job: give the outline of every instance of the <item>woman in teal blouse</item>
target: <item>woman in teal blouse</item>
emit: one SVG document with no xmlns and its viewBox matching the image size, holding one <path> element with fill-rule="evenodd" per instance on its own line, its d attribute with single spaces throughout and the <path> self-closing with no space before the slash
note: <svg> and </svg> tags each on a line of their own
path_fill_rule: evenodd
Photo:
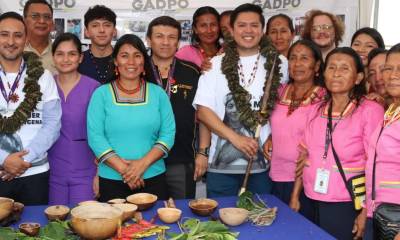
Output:
<svg viewBox="0 0 400 240">
<path fill-rule="evenodd" d="M 167 94 L 158 86 L 147 81 L 146 76 L 149 76 L 150 61 L 143 43 L 136 35 L 126 34 L 117 41 L 113 53 L 114 62 L 116 67 L 116 76 L 115 80 L 98 88 L 92 96 L 88 109 L 87 123 L 88 131 L 88 141 L 91 148 L 97 157 L 98 166 L 100 201 L 107 201 L 113 198 L 124 198 L 129 195 L 138 192 L 146 192 L 154 194 L 163 199 L 167 198 L 165 175 L 165 168 L 164 159 L 173 145 L 175 133 L 175 124 L 173 112 Z"/>
</svg>

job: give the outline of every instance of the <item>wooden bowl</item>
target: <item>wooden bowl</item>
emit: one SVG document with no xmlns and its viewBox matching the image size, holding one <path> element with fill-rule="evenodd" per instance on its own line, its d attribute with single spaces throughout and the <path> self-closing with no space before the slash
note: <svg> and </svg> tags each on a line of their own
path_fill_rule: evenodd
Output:
<svg viewBox="0 0 400 240">
<path fill-rule="evenodd" d="M 13 213 L 17 215 L 21 215 L 24 209 L 24 204 L 23 204 L 19 202 L 14 202 L 13 207 Z"/>
<path fill-rule="evenodd" d="M 133 217 L 135 213 L 135 212 L 138 208 L 135 204 L 127 203 L 119 203 L 117 204 L 112 204 L 112 206 L 117 208 L 120 209 L 123 213 L 122 217 L 122 221 L 126 221 Z"/>
<path fill-rule="evenodd" d="M 103 203 L 93 200 L 89 200 L 87 201 L 80 202 L 79 201 L 78 206 L 87 205 L 99 204 L 103 204 Z"/>
<path fill-rule="evenodd" d="M 45 214 L 48 220 L 51 221 L 59 220 L 61 221 L 65 220 L 68 215 L 70 211 L 70 210 L 67 206 L 61 205 L 53 205 L 55 206 L 51 206 L 45 209 Z"/>
<path fill-rule="evenodd" d="M 73 229 L 78 235 L 84 239 L 99 240 L 108 238 L 113 237 L 115 233 L 121 220 L 123 212 L 119 209 L 107 204 L 90 204 L 76 207 L 71 210 L 71 225 Z"/>
<path fill-rule="evenodd" d="M 155 204 L 157 200 L 157 196 L 152 194 L 146 193 L 139 193 L 128 196 L 127 198 L 126 198 L 128 202 L 132 203 L 138 206 L 138 210 L 140 211 L 145 210 L 150 208 Z"/>
<path fill-rule="evenodd" d="M 14 205 L 14 200 L 10 198 L 0 197 L 0 221 L 6 218 L 12 213 Z"/>
<path fill-rule="evenodd" d="M 38 223 L 29 222 L 25 223 L 21 223 L 19 226 L 19 230 L 23 233 L 27 235 L 32 237 L 36 236 L 39 232 L 40 228 L 40 224 Z"/>
<path fill-rule="evenodd" d="M 204 198 L 199 198 L 201 199 L 196 199 L 192 200 L 189 202 L 189 206 L 192 212 L 197 215 L 202 216 L 208 216 L 212 214 L 214 212 L 218 205 L 218 202 L 212 199 Z"/>
<path fill-rule="evenodd" d="M 125 199 L 117 198 L 116 199 L 112 199 L 107 202 L 110 204 L 121 204 L 126 203 L 126 200 Z"/>
<path fill-rule="evenodd" d="M 182 214 L 182 212 L 180 209 L 172 208 L 159 208 L 157 211 L 159 218 L 165 223 L 169 224 L 177 222 L 180 218 Z"/>
<path fill-rule="evenodd" d="M 248 219 L 249 211 L 245 209 L 241 208 L 221 208 L 223 209 L 219 209 L 219 216 L 223 223 L 224 223 L 230 226 L 237 226 L 241 224 Z"/>
</svg>

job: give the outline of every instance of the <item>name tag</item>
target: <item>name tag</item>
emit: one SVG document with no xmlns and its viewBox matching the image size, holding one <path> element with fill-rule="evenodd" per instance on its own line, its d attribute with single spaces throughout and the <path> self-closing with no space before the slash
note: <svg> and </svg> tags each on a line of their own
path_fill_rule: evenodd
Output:
<svg viewBox="0 0 400 240">
<path fill-rule="evenodd" d="M 318 168 L 316 173 L 316 177 L 314 185 L 314 191 L 318 193 L 325 194 L 327 194 L 328 190 L 330 171 L 322 168 Z"/>
</svg>

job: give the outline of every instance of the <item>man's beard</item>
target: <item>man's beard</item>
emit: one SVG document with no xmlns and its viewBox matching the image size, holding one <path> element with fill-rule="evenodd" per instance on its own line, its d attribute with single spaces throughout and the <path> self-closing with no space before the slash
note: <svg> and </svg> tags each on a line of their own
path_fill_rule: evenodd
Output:
<svg viewBox="0 0 400 240">
<path fill-rule="evenodd" d="M 3 59 L 7 61 L 14 61 L 21 57 L 23 54 L 23 52 L 11 54 L 6 54 L 2 52 L 0 52 L 0 56 L 2 60 Z"/>
</svg>

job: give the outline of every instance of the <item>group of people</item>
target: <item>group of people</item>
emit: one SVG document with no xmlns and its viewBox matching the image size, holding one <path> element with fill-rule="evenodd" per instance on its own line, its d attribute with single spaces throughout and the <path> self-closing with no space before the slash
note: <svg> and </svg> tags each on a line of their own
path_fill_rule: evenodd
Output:
<svg viewBox="0 0 400 240">
<path fill-rule="evenodd" d="M 48 37 L 53 28 L 53 9 L 45 0 L 27 0 L 22 16 L 14 12 L 0 14 L 0 90 L 0 196 L 10 197 L 27 205 L 48 204 L 74 204 L 87 200 L 107 201 L 140 192 L 154 193 L 160 198 L 195 198 L 196 182 L 206 174 L 207 197 L 237 195 L 245 177 L 248 161 L 252 162 L 247 189 L 254 193 L 271 193 L 338 239 L 372 238 L 372 214 L 380 203 L 399 203 L 400 167 L 400 139 L 396 133 L 400 125 L 400 43 L 385 51 L 383 37 L 374 28 L 362 28 L 355 32 L 351 40 L 351 47 L 338 47 L 344 34 L 344 25 L 334 14 L 313 9 L 307 15 L 301 40 L 294 42 L 294 30 L 291 18 L 283 14 L 274 15 L 266 22 L 261 8 L 253 4 L 244 4 L 220 14 L 212 6 L 198 8 L 193 15 L 191 44 L 180 48 L 181 24 L 169 16 L 159 16 L 149 23 L 146 36 L 147 47 L 138 36 L 131 34 L 122 35 L 113 47 L 111 41 L 116 35 L 116 13 L 101 4 L 89 8 L 84 17 L 85 35 L 92 41 L 87 51 L 83 51 L 80 40 L 72 33 L 62 33 L 52 43 Z M 352 184 L 365 186 L 366 195 L 353 193 L 348 186 Z"/>
</svg>

